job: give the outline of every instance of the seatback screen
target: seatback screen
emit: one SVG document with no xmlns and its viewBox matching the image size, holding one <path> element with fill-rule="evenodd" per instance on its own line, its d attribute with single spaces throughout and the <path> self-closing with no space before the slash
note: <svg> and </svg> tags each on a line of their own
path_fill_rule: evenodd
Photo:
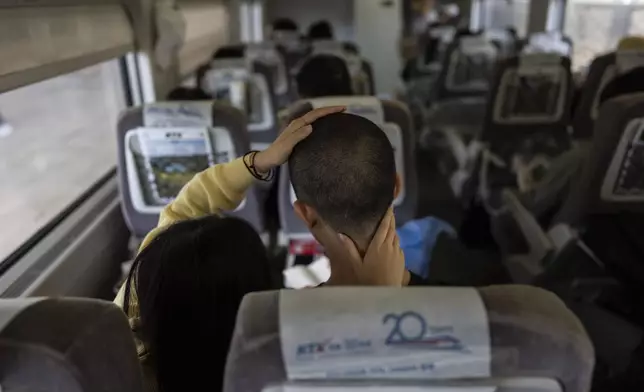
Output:
<svg viewBox="0 0 644 392">
<path fill-rule="evenodd" d="M 632 202 L 640 202 L 644 201 L 644 159 L 644 118 L 632 120 L 627 126 L 619 143 L 616 148 L 610 165 L 603 182 L 601 193 L 602 199 L 607 201 Z"/>
<path fill-rule="evenodd" d="M 146 175 L 141 178 L 147 178 L 147 184 L 143 184 L 143 189 L 148 188 L 148 192 L 152 197 L 155 204 L 167 203 L 176 197 L 185 184 L 191 180 L 194 176 L 214 164 L 214 159 L 211 144 L 208 136 L 207 129 L 177 128 L 144 128 L 137 132 Z"/>
<path fill-rule="evenodd" d="M 502 123 L 528 123 L 555 122 L 559 120 L 563 114 L 565 99 L 565 80 L 560 68 L 524 71 L 516 69 L 507 70 L 502 80 L 500 89 L 495 106 L 495 121 Z"/>
</svg>

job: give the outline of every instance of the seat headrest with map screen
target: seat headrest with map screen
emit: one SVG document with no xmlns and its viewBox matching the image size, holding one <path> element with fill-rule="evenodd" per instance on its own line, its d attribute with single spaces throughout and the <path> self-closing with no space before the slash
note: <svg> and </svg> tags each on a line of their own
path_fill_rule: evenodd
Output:
<svg viewBox="0 0 644 392">
<path fill-rule="evenodd" d="M 520 138 L 530 134 L 543 133 L 558 135 L 567 133 L 567 127 L 570 121 L 570 110 L 572 86 L 569 59 L 553 54 L 524 54 L 504 61 L 500 66 L 493 84 L 495 87 L 490 96 L 483 135 L 484 141 L 491 141 L 513 137 Z"/>
<path fill-rule="evenodd" d="M 48 391 L 87 392 L 100 390 L 106 392 L 142 392 L 144 387 L 140 365 L 129 325 L 121 309 L 110 302 L 88 299 L 29 298 L 25 299 L 4 299 L 0 301 L 0 381 L 3 391 Z"/>
<path fill-rule="evenodd" d="M 644 93 L 638 93 L 615 98 L 607 102 L 601 107 L 599 116 L 595 123 L 593 142 L 589 155 L 584 164 L 582 172 L 571 188 L 572 190 L 557 217 L 555 223 L 564 223 L 576 226 L 583 222 L 584 218 L 589 214 L 610 213 L 640 213 L 644 212 L 644 140 Z"/>
<path fill-rule="evenodd" d="M 448 46 L 443 63 L 443 67 L 437 81 L 436 101 L 466 97 L 486 96 L 490 88 L 490 81 L 500 55 L 499 50 L 489 39 L 482 35 L 473 35 L 461 37 Z"/>
<path fill-rule="evenodd" d="M 252 148 L 258 150 L 262 150 L 275 140 L 278 127 L 273 80 L 273 71 L 271 66 L 258 61 L 252 61 L 248 59 L 218 59 L 201 68 L 198 72 L 198 82 L 201 89 L 215 99 L 224 101 L 245 112 L 248 117 L 248 129 L 250 133 Z"/>
<path fill-rule="evenodd" d="M 246 296 L 241 304 L 227 362 L 224 379 L 224 392 L 297 391 L 415 391 L 590 392 L 594 363 L 594 350 L 585 330 L 573 313 L 552 293 L 530 286 L 490 286 L 482 288 L 320 288 L 312 290 L 255 293 Z"/>
<path fill-rule="evenodd" d="M 573 137 L 576 139 L 592 139 L 593 125 L 599 114 L 600 98 L 606 87 L 618 76 L 626 74 L 636 68 L 644 66 L 644 48 L 635 49 L 629 48 L 597 57 L 591 64 L 584 84 L 580 101 L 575 113 L 573 121 Z"/>
<path fill-rule="evenodd" d="M 118 126 L 118 168 L 123 214 L 134 237 L 142 238 L 157 225 L 160 213 L 164 206 L 176 197 L 183 186 L 196 174 L 215 164 L 228 162 L 246 153 L 249 149 L 249 138 L 246 130 L 245 117 L 240 111 L 228 105 L 212 101 L 187 101 L 183 102 L 158 102 L 128 109 L 120 118 Z M 263 229 L 261 214 L 255 193 L 251 191 L 236 211 L 229 214 L 246 220 L 260 233 Z"/>
<path fill-rule="evenodd" d="M 418 187 L 415 160 L 415 140 L 410 112 L 404 104 L 394 101 L 381 100 L 371 97 L 343 96 L 311 99 L 302 101 L 293 105 L 289 121 L 299 117 L 314 109 L 331 106 L 341 105 L 347 107 L 347 113 L 363 116 L 378 125 L 387 135 L 394 148 L 397 171 L 402 181 L 402 191 L 394 203 L 396 218 L 396 222 L 401 225 L 415 218 L 418 194 Z M 281 225 L 282 229 L 291 237 L 302 237 L 307 238 L 311 236 L 307 227 L 296 215 L 293 209 L 293 204 L 296 198 L 288 173 L 286 163 L 280 173 L 278 196 L 278 202 Z"/>
</svg>

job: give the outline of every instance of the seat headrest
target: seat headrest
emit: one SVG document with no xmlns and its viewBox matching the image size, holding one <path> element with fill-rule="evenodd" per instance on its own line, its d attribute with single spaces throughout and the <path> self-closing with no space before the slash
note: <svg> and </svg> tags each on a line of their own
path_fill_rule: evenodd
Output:
<svg viewBox="0 0 644 392">
<path fill-rule="evenodd" d="M 142 124 L 139 126 L 155 128 L 156 127 L 208 127 L 212 126 L 212 101 L 178 101 L 174 102 L 158 102 L 142 105 Z"/>
<path fill-rule="evenodd" d="M 294 292 L 267 292 L 247 295 L 241 304 L 226 366 L 224 392 L 261 392 L 267 385 L 326 386 L 325 390 L 386 385 L 393 391 L 412 386 L 419 391 L 441 391 L 457 382 L 468 382 L 471 388 L 486 386 L 489 390 L 526 391 L 520 387 L 495 388 L 499 382 L 537 378 L 545 382 L 530 391 L 588 392 L 591 384 L 594 362 L 593 347 L 582 325 L 570 310 L 553 294 L 537 288 L 524 286 L 494 286 L 477 289 L 454 288 L 323 288 Z"/>
<path fill-rule="evenodd" d="M 568 59 L 555 54 L 545 53 L 537 54 L 524 54 L 517 58 L 511 59 L 502 66 L 501 80 L 494 101 L 493 122 L 497 124 L 506 124 L 541 125 L 568 122 L 570 97 L 570 63 Z"/>
<path fill-rule="evenodd" d="M 342 97 L 326 97 L 311 99 L 309 99 L 305 102 L 309 102 L 314 109 L 332 106 L 346 106 L 346 113 L 352 114 L 364 117 L 378 125 L 383 125 L 385 122 L 383 106 L 381 100 L 375 97 L 359 96 L 344 96 Z"/>
<path fill-rule="evenodd" d="M 481 35 L 467 35 L 459 38 L 450 44 L 443 60 L 443 66 L 437 81 L 437 86 L 435 97 L 436 101 L 476 96 L 485 96 L 489 90 L 491 77 L 499 57 L 499 49 L 488 39 Z"/>
<path fill-rule="evenodd" d="M 244 56 L 243 58 L 233 58 L 213 59 L 210 63 L 210 69 L 228 69 L 232 70 L 241 69 L 249 70 L 250 68 L 249 63 Z"/>
<path fill-rule="evenodd" d="M 323 288 L 314 290 L 280 292 L 279 299 L 280 338 L 284 363 L 289 380 L 326 379 L 422 379 L 451 378 L 456 379 L 490 377 L 490 356 L 489 326 L 484 305 L 477 291 L 473 289 L 449 289 L 449 301 L 440 300 L 441 296 L 447 294 L 445 290 L 378 288 Z"/>
<path fill-rule="evenodd" d="M 344 54 L 346 51 L 343 42 L 339 41 L 331 40 L 315 40 L 311 45 L 314 53 L 325 53 Z"/>
<path fill-rule="evenodd" d="M 242 155 L 249 150 L 250 141 L 246 126 L 246 118 L 240 111 L 226 104 L 213 101 L 177 101 L 173 102 L 158 102 L 128 109 L 119 120 L 117 137 L 118 149 L 118 169 L 123 212 L 129 228 L 136 237 L 141 238 L 157 225 L 159 214 L 166 204 L 176 197 L 180 189 L 195 175 L 213 165 L 230 161 Z M 262 230 L 261 219 L 257 210 L 255 195 L 250 192 L 246 199 L 232 215 L 245 219 L 258 230 Z"/>
<path fill-rule="evenodd" d="M 572 43 L 567 37 L 563 36 L 559 33 L 553 32 L 544 32 L 542 33 L 537 33 L 530 36 L 527 44 L 524 49 L 524 53 L 551 53 L 563 56 L 568 56 L 572 55 Z"/>
<path fill-rule="evenodd" d="M 0 301 L 0 377 L 4 391 L 37 391 L 56 390 L 74 392 L 86 392 L 100 390 L 108 392 L 143 392 L 143 380 L 135 346 L 128 322 L 122 311 L 112 303 L 97 300 L 67 299 L 10 299 Z"/>
</svg>

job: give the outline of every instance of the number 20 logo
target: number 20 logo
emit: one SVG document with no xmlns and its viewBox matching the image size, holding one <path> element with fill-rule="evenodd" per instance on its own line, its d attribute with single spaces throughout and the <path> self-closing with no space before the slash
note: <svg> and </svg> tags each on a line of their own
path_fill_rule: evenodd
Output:
<svg viewBox="0 0 644 392">
<path fill-rule="evenodd" d="M 383 319 L 383 324 L 393 324 L 391 331 L 385 341 L 386 345 L 422 341 L 427 331 L 427 323 L 423 316 L 413 311 L 408 311 L 401 314 L 386 314 Z"/>
</svg>

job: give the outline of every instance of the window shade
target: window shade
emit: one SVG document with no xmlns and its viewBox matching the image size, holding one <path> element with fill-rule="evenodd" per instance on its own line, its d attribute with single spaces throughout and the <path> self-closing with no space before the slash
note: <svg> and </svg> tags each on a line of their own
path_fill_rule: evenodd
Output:
<svg viewBox="0 0 644 392">
<path fill-rule="evenodd" d="M 9 90 L 59 75 L 64 74 L 123 55 L 133 48 L 133 35 L 129 20 L 122 6 L 117 4 L 88 6 L 28 7 L 0 8 L 0 52 L 2 56 L 0 63 L 0 92 Z"/>
<path fill-rule="evenodd" d="M 216 48 L 227 43 L 229 39 L 229 16 L 224 1 L 209 3 L 180 3 L 180 8 L 186 22 L 186 29 L 185 42 L 179 53 L 179 69 L 181 77 L 187 77 L 201 65 L 207 62 L 212 56 Z"/>
</svg>

